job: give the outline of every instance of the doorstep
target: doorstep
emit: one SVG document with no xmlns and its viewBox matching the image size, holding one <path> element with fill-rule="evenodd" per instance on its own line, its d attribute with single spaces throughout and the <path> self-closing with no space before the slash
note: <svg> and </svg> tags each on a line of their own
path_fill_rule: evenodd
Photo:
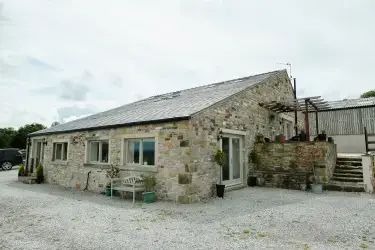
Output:
<svg viewBox="0 0 375 250">
<path fill-rule="evenodd" d="M 225 191 L 232 191 L 245 188 L 247 186 L 241 183 L 238 184 L 234 184 L 228 185 L 225 186 Z"/>
</svg>

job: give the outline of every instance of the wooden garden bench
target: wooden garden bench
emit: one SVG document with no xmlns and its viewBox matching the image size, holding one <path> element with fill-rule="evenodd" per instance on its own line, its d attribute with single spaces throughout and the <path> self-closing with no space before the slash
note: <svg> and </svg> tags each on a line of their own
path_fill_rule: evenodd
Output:
<svg viewBox="0 0 375 250">
<path fill-rule="evenodd" d="M 133 194 L 133 207 L 135 203 L 135 196 L 136 192 L 140 192 L 145 190 L 144 185 L 144 183 L 142 177 L 138 176 L 130 176 L 132 177 L 118 178 L 112 178 L 111 181 L 111 199 L 113 194 L 113 190 L 119 191 L 122 192 L 132 192 Z"/>
</svg>

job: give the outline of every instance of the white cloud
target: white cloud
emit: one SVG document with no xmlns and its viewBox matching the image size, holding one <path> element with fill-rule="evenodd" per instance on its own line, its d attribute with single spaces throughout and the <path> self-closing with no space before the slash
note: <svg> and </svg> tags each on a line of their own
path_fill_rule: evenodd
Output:
<svg viewBox="0 0 375 250">
<path fill-rule="evenodd" d="M 283 67 L 277 62 L 291 62 L 300 92 L 304 95 L 319 95 L 331 99 L 338 99 L 349 96 L 357 96 L 373 87 L 372 78 L 372 67 L 375 63 L 374 34 L 372 30 L 375 22 L 372 12 L 375 7 L 375 2 L 368 0 L 359 2 L 334 0 L 328 2 L 323 0 L 311 2 L 301 1 L 218 1 L 184 0 L 147 1 L 95 0 L 65 1 L 32 0 L 5 0 L 0 10 L 0 98 L 6 105 L 1 106 L 0 126 L 19 126 L 29 122 L 42 122 L 49 126 L 53 121 L 62 119 L 58 112 L 60 108 L 93 106 L 98 112 L 148 96 L 272 70 Z M 71 114 L 77 117 L 84 114 Z"/>
</svg>

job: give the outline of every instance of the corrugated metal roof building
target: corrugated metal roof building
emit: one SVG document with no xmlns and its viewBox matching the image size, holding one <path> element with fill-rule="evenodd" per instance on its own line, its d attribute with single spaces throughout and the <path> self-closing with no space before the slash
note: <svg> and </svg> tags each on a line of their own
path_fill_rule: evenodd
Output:
<svg viewBox="0 0 375 250">
<path fill-rule="evenodd" d="M 329 102 L 330 109 L 319 111 L 318 118 L 319 130 L 325 130 L 328 135 L 351 135 L 364 134 L 364 127 L 366 127 L 369 133 L 375 133 L 375 97 L 370 98 L 360 99 L 347 99 Z M 310 133 L 312 135 L 316 135 L 315 126 L 315 113 L 309 113 Z"/>
<path fill-rule="evenodd" d="M 365 153 L 364 127 L 366 127 L 368 133 L 375 133 L 375 97 L 370 98 L 347 99 L 329 102 L 330 109 L 319 111 L 318 118 L 319 132 L 325 129 L 327 136 L 332 136 L 338 146 L 338 151 L 344 153 Z M 314 113 L 309 113 L 310 133 L 311 136 L 316 136 L 315 126 L 316 122 Z"/>
</svg>

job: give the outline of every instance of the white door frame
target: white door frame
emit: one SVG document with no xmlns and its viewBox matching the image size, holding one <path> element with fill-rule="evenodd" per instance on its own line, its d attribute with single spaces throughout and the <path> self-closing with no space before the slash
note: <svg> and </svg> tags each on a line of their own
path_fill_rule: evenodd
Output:
<svg viewBox="0 0 375 250">
<path fill-rule="evenodd" d="M 244 172 L 243 169 L 244 163 L 243 158 L 244 138 L 244 134 L 242 133 L 225 133 L 228 132 L 237 132 L 235 131 L 224 131 L 223 129 L 223 136 L 221 137 L 229 138 L 229 152 L 230 156 L 229 161 L 229 180 L 224 181 L 222 180 L 223 184 L 227 186 L 239 185 L 243 185 L 244 178 L 243 177 Z M 232 138 L 240 139 L 239 140 L 239 145 L 240 157 L 239 161 L 240 163 L 240 178 L 236 179 L 232 179 L 233 175 L 233 167 L 232 162 L 233 164 L 232 157 Z M 223 150 L 223 141 L 224 140 L 220 139 L 220 149 Z M 223 177 L 223 174 L 220 174 L 221 178 Z M 244 132 L 242 131 L 237 131 L 240 132 Z"/>
<path fill-rule="evenodd" d="M 41 143 L 40 146 L 41 144 L 39 159 L 39 163 L 43 164 L 44 154 L 44 146 L 43 139 L 34 139 L 32 145 L 32 158 L 36 159 L 37 157 L 37 143 Z"/>
</svg>

